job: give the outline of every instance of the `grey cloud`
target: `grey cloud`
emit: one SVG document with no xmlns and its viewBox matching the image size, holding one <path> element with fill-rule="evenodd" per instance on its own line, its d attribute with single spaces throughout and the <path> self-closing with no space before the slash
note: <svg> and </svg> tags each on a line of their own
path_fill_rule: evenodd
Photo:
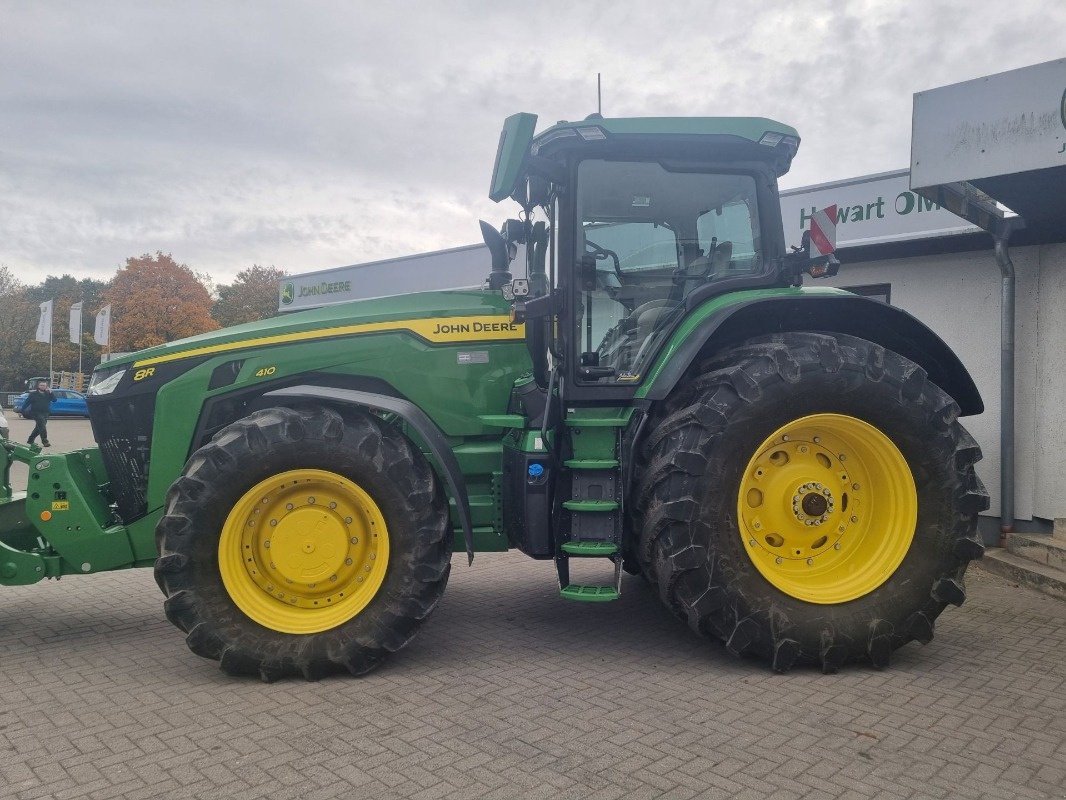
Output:
<svg viewBox="0 0 1066 800">
<path fill-rule="evenodd" d="M 518 109 L 540 113 L 542 125 L 594 111 L 596 71 L 605 75 L 605 113 L 616 115 L 747 114 L 776 117 L 799 128 L 805 141 L 787 185 L 800 185 L 900 167 L 907 163 L 911 95 L 913 91 L 1061 56 L 1059 38 L 1066 16 L 1062 3 L 1034 0 L 1012 3 L 1009 19 L 991 2 L 904 4 L 878 2 L 725 4 L 690 1 L 655 5 L 639 2 L 539 3 L 180 3 L 6 4 L 0 20 L 0 260 L 30 280 L 64 271 L 107 276 L 129 256 L 161 249 L 222 281 L 254 261 L 304 270 L 474 242 L 479 215 L 493 220 L 511 212 L 485 197 L 500 121 Z"/>
</svg>

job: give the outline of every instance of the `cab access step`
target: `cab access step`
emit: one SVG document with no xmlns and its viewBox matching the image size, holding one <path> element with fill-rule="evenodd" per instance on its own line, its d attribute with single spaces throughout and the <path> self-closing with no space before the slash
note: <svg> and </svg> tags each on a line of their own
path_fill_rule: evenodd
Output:
<svg viewBox="0 0 1066 800">
<path fill-rule="evenodd" d="M 607 602 L 620 598 L 622 557 L 621 548 L 623 509 L 622 480 L 619 455 L 621 432 L 628 423 L 632 409 L 595 408 L 571 410 L 565 420 L 573 457 L 563 462 L 570 479 L 571 497 L 562 503 L 564 511 L 561 538 L 555 560 L 559 579 L 560 593 L 563 598 L 583 602 Z M 603 585 L 572 584 L 570 576 L 570 558 L 605 559 L 611 564 L 611 582 Z"/>
</svg>

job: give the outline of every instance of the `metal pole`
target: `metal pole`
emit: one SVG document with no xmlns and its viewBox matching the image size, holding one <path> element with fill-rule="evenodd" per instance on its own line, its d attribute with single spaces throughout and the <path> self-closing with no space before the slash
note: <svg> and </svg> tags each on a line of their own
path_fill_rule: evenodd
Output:
<svg viewBox="0 0 1066 800">
<path fill-rule="evenodd" d="M 85 309 L 85 303 L 83 297 L 81 313 L 79 311 L 79 319 L 78 342 L 79 346 L 78 391 L 82 390 L 81 381 L 82 383 L 83 365 L 83 317 Z"/>
<path fill-rule="evenodd" d="M 1009 220 L 994 238 L 995 258 L 1001 272 L 1001 361 L 1000 462 L 1001 525 L 1000 546 L 1005 546 L 1007 534 L 1014 531 L 1015 467 L 1015 269 L 1009 253 L 1009 242 L 1012 226 Z"/>
</svg>

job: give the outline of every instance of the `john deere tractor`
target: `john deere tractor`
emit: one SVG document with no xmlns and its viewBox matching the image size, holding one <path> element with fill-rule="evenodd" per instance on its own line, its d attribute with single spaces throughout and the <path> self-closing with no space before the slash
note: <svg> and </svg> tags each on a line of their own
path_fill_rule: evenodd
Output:
<svg viewBox="0 0 1066 800">
<path fill-rule="evenodd" d="M 219 661 L 226 673 L 315 678 L 336 671 L 367 672 L 410 639 L 444 594 L 453 553 L 515 549 L 555 566 L 562 601 L 605 602 L 619 598 L 623 572 L 642 575 L 624 586 L 642 594 L 650 590 L 698 635 L 720 639 L 732 653 L 759 657 L 779 672 L 804 663 L 830 671 L 857 660 L 884 667 L 895 649 L 913 640 L 928 642 L 945 605 L 963 603 L 966 564 L 983 553 L 975 523 L 988 498 L 973 469 L 981 451 L 957 420 L 983 408 L 967 369 L 933 331 L 901 310 L 836 289 L 804 286 L 805 277 L 834 273 L 837 260 L 822 247 L 785 248 L 777 186 L 799 147 L 795 129 L 761 118 L 588 118 L 535 131 L 536 116 L 520 113 L 505 120 L 489 197 L 514 200 L 522 211 L 499 228 L 481 223 L 493 264 L 482 289 L 421 293 L 328 306 L 172 342 L 103 364 L 93 374 L 89 403 L 97 447 L 58 455 L 4 443 L 4 502 L 0 507 L 0 583 L 11 585 L 127 567 L 154 566 L 166 613 L 196 654 Z M 27 492 L 12 492 L 7 475 L 11 460 L 29 464 Z M 580 584 L 569 577 L 576 560 L 601 581 Z"/>
</svg>

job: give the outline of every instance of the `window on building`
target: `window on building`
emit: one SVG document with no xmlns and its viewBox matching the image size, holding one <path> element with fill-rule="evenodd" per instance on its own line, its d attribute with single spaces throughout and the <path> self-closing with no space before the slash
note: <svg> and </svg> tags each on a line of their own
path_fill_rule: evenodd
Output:
<svg viewBox="0 0 1066 800">
<path fill-rule="evenodd" d="M 886 304 L 891 304 L 891 285 L 887 283 L 875 284 L 849 286 L 840 287 L 847 291 L 882 302 Z"/>
</svg>

